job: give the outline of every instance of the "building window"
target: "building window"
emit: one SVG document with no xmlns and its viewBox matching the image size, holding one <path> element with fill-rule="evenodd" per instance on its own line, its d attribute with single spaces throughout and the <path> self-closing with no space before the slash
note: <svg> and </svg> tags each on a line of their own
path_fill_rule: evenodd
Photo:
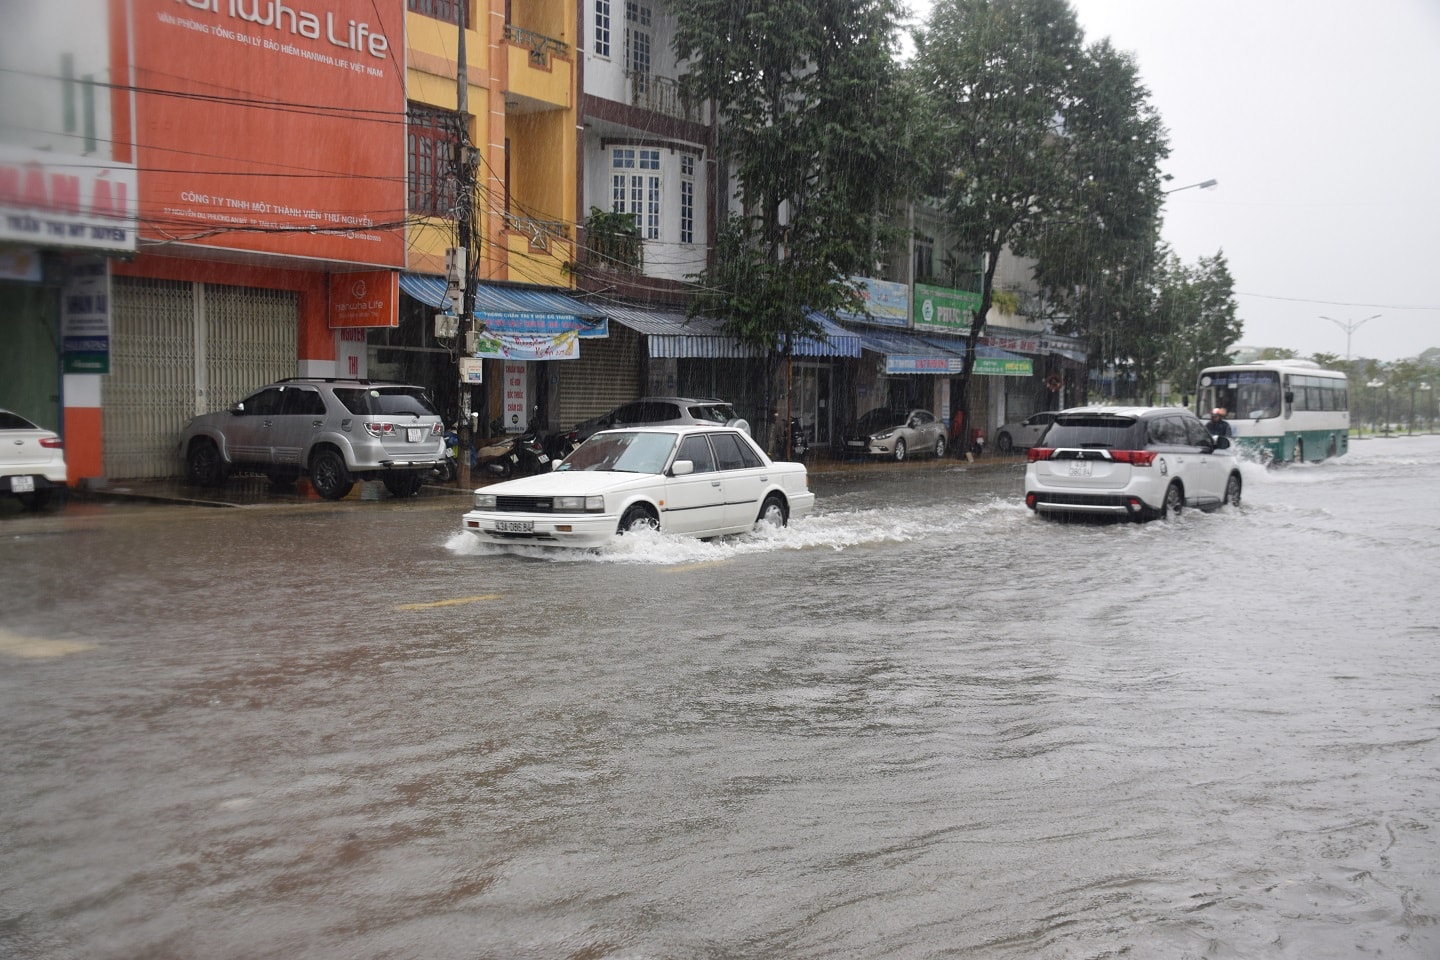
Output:
<svg viewBox="0 0 1440 960">
<path fill-rule="evenodd" d="M 593 52 L 596 56 L 608 58 L 611 54 L 611 0 L 595 0 L 595 22 L 593 42 Z"/>
<path fill-rule="evenodd" d="M 919 282 L 926 282 L 934 276 L 934 239 L 927 236 L 917 236 L 915 240 L 914 255 L 914 281 Z"/>
<path fill-rule="evenodd" d="M 651 51 L 651 11 L 649 7 L 627 0 L 626 7 L 626 69 L 632 76 L 636 93 L 645 93 L 648 89 L 652 66 Z"/>
<path fill-rule="evenodd" d="M 469 27 L 468 6 L 468 0 L 407 0 L 408 9 L 413 12 L 453 24 L 457 22 L 457 8 L 463 20 L 461 26 Z"/>
<path fill-rule="evenodd" d="M 660 153 L 659 149 L 615 148 L 612 152 L 612 212 L 631 214 L 645 239 L 658 239 L 661 214 Z"/>
<path fill-rule="evenodd" d="M 450 112 L 412 103 L 407 110 L 407 141 L 408 205 L 410 214 L 454 218 L 459 184 L 455 169 L 455 159 L 458 143 L 456 115 Z"/>
<path fill-rule="evenodd" d="M 695 193 L 694 172 L 696 159 L 692 156 L 681 156 L 680 208 L 680 242 L 687 244 L 694 242 Z"/>
</svg>

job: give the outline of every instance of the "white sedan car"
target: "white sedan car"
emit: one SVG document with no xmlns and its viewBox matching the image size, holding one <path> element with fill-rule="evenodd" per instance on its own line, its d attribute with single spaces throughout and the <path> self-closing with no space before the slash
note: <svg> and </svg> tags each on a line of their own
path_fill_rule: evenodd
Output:
<svg viewBox="0 0 1440 960">
<path fill-rule="evenodd" d="M 67 474 L 62 441 L 56 433 L 42 428 L 13 412 L 0 409 L 0 492 L 16 496 L 26 510 L 38 510 L 46 504 L 54 492 L 66 488 Z"/>
<path fill-rule="evenodd" d="M 770 460 L 744 430 L 711 425 L 676 425 L 609 430 L 594 434 L 549 473 L 482 487 L 473 493 L 473 508 L 462 517 L 464 530 L 486 542 L 502 544 L 525 543 L 586 548 L 600 546 L 632 530 L 646 528 L 703 538 L 747 532 L 759 525 L 780 526 L 812 512 L 814 501 L 804 465 Z"/>
</svg>

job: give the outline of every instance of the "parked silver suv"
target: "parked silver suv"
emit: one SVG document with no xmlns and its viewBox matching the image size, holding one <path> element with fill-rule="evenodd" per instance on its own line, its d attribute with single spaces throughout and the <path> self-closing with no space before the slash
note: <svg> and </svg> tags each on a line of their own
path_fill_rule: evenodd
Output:
<svg viewBox="0 0 1440 960">
<path fill-rule="evenodd" d="M 444 457 L 443 422 L 422 387 L 403 384 L 327 378 L 293 378 L 267 385 L 226 410 L 197 416 L 187 426 L 180 441 L 189 481 L 198 485 L 221 486 L 231 472 L 245 471 L 263 473 L 277 486 L 287 486 L 306 473 L 317 494 L 326 499 L 340 499 L 350 492 L 356 480 L 381 479 L 393 497 L 412 497 Z"/>
<path fill-rule="evenodd" d="M 1242 481 L 1236 450 L 1227 437 L 1213 438 L 1195 414 L 1177 407 L 1093 407 L 1071 408 L 1060 412 L 1038 443 L 1029 450 L 1025 481 L 1025 505 L 1044 517 L 1107 516 L 1137 520 L 1174 516 L 1187 506 L 1208 510 L 1240 503 Z"/>
</svg>

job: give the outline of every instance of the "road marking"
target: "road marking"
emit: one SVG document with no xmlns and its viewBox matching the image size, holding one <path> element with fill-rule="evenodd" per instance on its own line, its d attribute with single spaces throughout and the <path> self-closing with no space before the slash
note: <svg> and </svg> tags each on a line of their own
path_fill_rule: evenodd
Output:
<svg viewBox="0 0 1440 960">
<path fill-rule="evenodd" d="M 0 629 L 0 652 L 24 659 L 42 659 L 55 658 L 95 649 L 95 644 L 76 641 L 62 641 L 20 636 Z"/>
<path fill-rule="evenodd" d="M 404 604 L 397 607 L 396 610 L 409 611 L 459 605 L 501 599 L 499 594 L 488 594 L 461 598 L 457 598 L 421 603 Z"/>
</svg>

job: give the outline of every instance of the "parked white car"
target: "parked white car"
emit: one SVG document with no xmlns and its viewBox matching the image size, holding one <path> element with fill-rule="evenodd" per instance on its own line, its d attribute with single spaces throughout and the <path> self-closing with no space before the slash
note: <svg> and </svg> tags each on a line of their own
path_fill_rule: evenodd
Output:
<svg viewBox="0 0 1440 960">
<path fill-rule="evenodd" d="M 58 435 L 11 411 L 0 409 L 0 492 L 14 495 L 26 510 L 38 510 L 48 502 L 55 491 L 63 491 L 66 485 L 67 473 L 62 441 Z"/>
<path fill-rule="evenodd" d="M 1022 420 L 1002 425 L 995 437 L 995 448 L 1000 453 L 1005 454 L 1017 449 L 1027 449 L 1036 445 L 1059 413 L 1058 411 L 1040 411 L 1030 415 Z"/>
<path fill-rule="evenodd" d="M 771 461 L 744 430 L 719 426 L 677 425 L 604 431 L 592 435 L 551 472 L 478 488 L 473 495 L 473 509 L 463 515 L 463 530 L 486 542 L 505 544 L 523 543 L 586 548 L 601 546 L 629 532 L 645 528 L 703 538 L 749 532 L 758 525 L 782 526 L 813 511 L 814 501 L 804 464 Z"/>
<path fill-rule="evenodd" d="M 1178 515 L 1186 506 L 1211 511 L 1227 504 L 1239 507 L 1242 485 L 1237 451 L 1228 438 L 1213 438 L 1193 412 L 1178 407 L 1093 407 L 1070 408 L 1058 414 L 1039 447 L 1030 448 L 1025 478 L 1025 505 L 1044 517 L 1106 516 L 1141 520 Z"/>
</svg>

